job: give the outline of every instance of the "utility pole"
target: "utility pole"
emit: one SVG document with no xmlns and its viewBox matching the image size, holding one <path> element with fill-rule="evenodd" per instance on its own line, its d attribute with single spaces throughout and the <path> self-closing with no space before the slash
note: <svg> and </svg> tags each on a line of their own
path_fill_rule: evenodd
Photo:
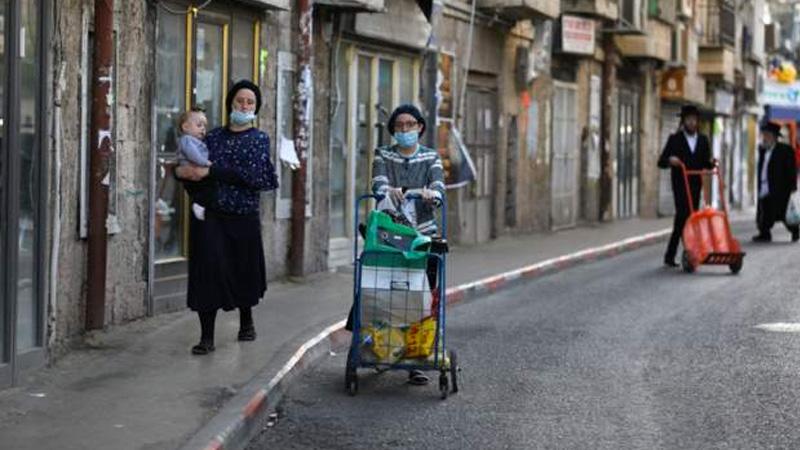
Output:
<svg viewBox="0 0 800 450">
<path fill-rule="evenodd" d="M 95 42 L 93 61 L 92 88 L 92 112 L 90 141 L 92 145 L 90 157 L 88 248 L 88 276 L 86 326 L 88 330 L 104 328 L 105 322 L 105 301 L 107 258 L 107 235 L 106 221 L 108 213 L 109 185 L 109 158 L 112 151 L 111 110 L 113 100 L 111 95 L 113 48 L 113 20 L 114 0 L 95 0 L 94 18 Z"/>
<path fill-rule="evenodd" d="M 313 95 L 312 60 L 313 9 L 310 0 L 297 0 L 299 16 L 300 39 L 299 46 L 299 76 L 294 106 L 295 146 L 301 166 L 292 174 L 291 233 L 291 237 L 289 253 L 289 274 L 300 278 L 304 273 L 305 235 L 306 184 L 307 172 L 307 157 L 310 141 L 311 112 L 310 107 Z"/>
</svg>

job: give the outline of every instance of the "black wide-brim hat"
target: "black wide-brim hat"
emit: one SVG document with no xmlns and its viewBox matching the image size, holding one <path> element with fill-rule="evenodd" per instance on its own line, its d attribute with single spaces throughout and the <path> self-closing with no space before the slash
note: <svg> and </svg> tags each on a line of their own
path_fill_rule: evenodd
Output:
<svg viewBox="0 0 800 450">
<path fill-rule="evenodd" d="M 700 116 L 700 110 L 694 105 L 688 104 L 682 106 L 679 116 L 682 118 L 684 118 L 688 116 L 695 116 L 699 118 Z"/>
<path fill-rule="evenodd" d="M 770 121 L 762 123 L 760 130 L 763 132 L 767 132 L 772 133 L 776 137 L 781 137 L 781 126 L 777 123 Z"/>
</svg>

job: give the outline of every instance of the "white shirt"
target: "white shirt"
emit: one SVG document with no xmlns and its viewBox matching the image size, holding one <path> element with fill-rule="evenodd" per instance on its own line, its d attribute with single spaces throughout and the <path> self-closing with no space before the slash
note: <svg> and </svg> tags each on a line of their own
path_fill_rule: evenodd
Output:
<svg viewBox="0 0 800 450">
<path fill-rule="evenodd" d="M 766 198 L 769 194 L 768 168 L 773 150 L 775 146 L 774 143 L 772 147 L 771 147 L 765 152 L 763 165 L 761 175 L 761 181 L 759 193 L 759 198 Z"/>
<path fill-rule="evenodd" d="M 684 131 L 684 135 L 686 139 L 690 149 L 691 153 L 694 154 L 697 145 L 698 137 L 698 133 L 693 133 L 695 134 L 691 135 Z"/>
</svg>

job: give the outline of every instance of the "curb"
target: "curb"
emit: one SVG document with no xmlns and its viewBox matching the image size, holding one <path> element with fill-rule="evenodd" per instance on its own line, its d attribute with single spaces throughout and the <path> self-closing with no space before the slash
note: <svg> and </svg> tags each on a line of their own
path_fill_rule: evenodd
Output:
<svg viewBox="0 0 800 450">
<path fill-rule="evenodd" d="M 259 374 L 209 423 L 200 430 L 182 449 L 226 450 L 243 449 L 261 431 L 259 425 L 278 404 L 293 378 L 309 367 L 322 356 L 331 354 L 349 343 L 350 333 L 343 329 L 346 321 L 342 320 L 330 326 L 302 345 L 266 385 L 257 380 L 269 378 L 271 374 Z M 608 258 L 660 242 L 670 235 L 672 229 L 664 229 L 602 246 L 591 248 L 537 263 L 470 283 L 447 289 L 447 305 L 454 305 L 477 297 L 484 296 L 539 277 L 554 273 L 586 263 Z"/>
</svg>

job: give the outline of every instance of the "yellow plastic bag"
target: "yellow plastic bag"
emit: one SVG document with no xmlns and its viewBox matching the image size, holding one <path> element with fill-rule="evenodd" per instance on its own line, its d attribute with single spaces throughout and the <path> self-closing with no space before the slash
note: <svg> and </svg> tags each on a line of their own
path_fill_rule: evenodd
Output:
<svg viewBox="0 0 800 450">
<path fill-rule="evenodd" d="M 381 363 L 394 363 L 400 360 L 406 352 L 405 341 L 405 337 L 403 331 L 398 328 L 387 327 L 377 328 L 371 326 L 364 329 L 365 336 L 370 343 L 369 347 Z"/>
<path fill-rule="evenodd" d="M 419 322 L 412 323 L 407 330 L 405 334 L 406 349 L 405 358 L 423 358 L 428 356 L 432 353 L 435 339 L 437 325 L 435 317 L 429 317 Z"/>
</svg>

